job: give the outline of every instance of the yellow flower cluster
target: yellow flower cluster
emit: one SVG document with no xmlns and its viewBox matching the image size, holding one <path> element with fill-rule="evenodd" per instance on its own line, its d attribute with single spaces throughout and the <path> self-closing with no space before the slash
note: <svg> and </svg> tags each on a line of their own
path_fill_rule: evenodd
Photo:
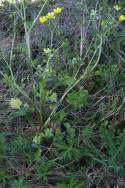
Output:
<svg viewBox="0 0 125 188">
<path fill-rule="evenodd" d="M 119 22 L 125 22 L 125 15 L 123 14 L 121 14 L 118 19 L 119 19 Z M 121 8 L 117 3 L 116 5 L 115 3 L 114 8 L 116 11 L 120 11 L 121 9 Z"/>
<path fill-rule="evenodd" d="M 45 16 L 43 16 L 39 18 L 39 22 L 43 24 L 48 20 L 50 20 L 55 19 L 57 14 L 61 14 L 61 12 L 62 12 L 64 8 L 62 7 L 58 7 L 54 9 L 53 8 L 52 12 L 50 12 Z"/>
<path fill-rule="evenodd" d="M 120 23 L 121 22 L 125 21 L 125 15 L 120 15 L 119 18 Z"/>
</svg>

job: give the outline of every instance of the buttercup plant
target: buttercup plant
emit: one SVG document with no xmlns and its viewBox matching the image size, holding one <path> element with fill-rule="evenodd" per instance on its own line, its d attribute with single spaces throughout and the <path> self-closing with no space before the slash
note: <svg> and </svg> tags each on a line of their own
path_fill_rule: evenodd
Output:
<svg viewBox="0 0 125 188">
<path fill-rule="evenodd" d="M 124 8 L 121 2 L 114 7 L 105 1 L 79 0 L 52 1 L 40 0 L 38 3 L 30 4 L 30 0 L 25 0 L 20 3 L 16 3 L 6 8 L 1 8 L 0 12 L 2 21 L 0 30 L 4 30 L 6 35 L 11 37 L 13 36 L 10 56 L 0 52 L 1 81 L 0 82 L 0 183 L 0 187 L 22 188 L 39 187 L 79 188 L 94 187 L 124 187 L 125 183 L 125 175 L 124 171 L 125 167 L 125 143 L 124 96 L 125 88 L 124 83 L 125 79 L 124 52 L 125 39 L 124 34 Z M 14 10 L 14 16 L 6 20 L 8 11 Z M 7 32 L 6 30 L 12 26 L 12 30 Z M 64 7 L 66 7 L 64 14 L 62 14 Z"/>
<path fill-rule="evenodd" d="M 61 14 L 64 8 L 62 7 L 58 7 L 54 9 L 53 10 L 52 12 L 48 12 L 48 14 L 44 16 L 39 17 L 39 22 L 43 24 L 47 22 L 48 20 L 52 20 L 56 18 L 56 15 Z"/>
</svg>

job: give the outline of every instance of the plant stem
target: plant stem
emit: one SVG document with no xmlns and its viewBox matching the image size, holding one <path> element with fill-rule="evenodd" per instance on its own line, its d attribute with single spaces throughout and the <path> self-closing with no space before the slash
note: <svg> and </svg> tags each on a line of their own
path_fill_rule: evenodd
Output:
<svg viewBox="0 0 125 188">
<path fill-rule="evenodd" d="M 89 68 L 92 61 L 91 60 L 85 71 L 83 75 L 81 76 L 80 77 L 80 78 L 76 80 L 74 77 L 74 83 L 70 85 L 68 89 L 67 87 L 67 89 L 61 98 L 60 97 L 59 104 L 60 104 L 71 90 L 83 79 L 85 79 L 88 72 L 88 68 Z M 94 69 L 97 65 L 99 61 L 101 53 L 102 47 L 102 34 L 101 37 L 99 46 L 99 50 L 98 57 L 95 64 L 91 69 L 92 72 Z M 55 114 L 57 109 L 58 109 L 58 104 L 53 110 L 50 115 L 46 121 L 44 125 L 46 127 L 51 120 L 52 116 Z M 95 55 L 95 52 L 94 53 Z"/>
</svg>

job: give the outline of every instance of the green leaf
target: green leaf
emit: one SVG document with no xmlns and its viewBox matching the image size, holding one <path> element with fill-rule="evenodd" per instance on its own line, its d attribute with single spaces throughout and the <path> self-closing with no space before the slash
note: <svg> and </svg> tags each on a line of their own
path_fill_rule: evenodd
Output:
<svg viewBox="0 0 125 188">
<path fill-rule="evenodd" d="M 68 86 L 72 84 L 73 82 L 73 76 L 69 75 L 69 73 L 65 72 L 60 72 L 59 75 L 59 82 L 61 85 Z"/>
<path fill-rule="evenodd" d="M 36 135 L 35 137 L 34 135 L 33 142 L 33 143 L 38 144 L 40 144 L 41 140 L 41 136 L 40 135 Z"/>
<path fill-rule="evenodd" d="M 67 113 L 66 114 L 65 110 L 60 110 L 62 111 L 58 112 L 57 117 L 60 121 L 61 123 L 64 119 L 65 120 Z"/>
<path fill-rule="evenodd" d="M 53 137 L 53 132 L 52 128 L 46 128 L 44 132 L 44 134 L 42 131 L 41 136 L 41 137 L 45 138 L 49 138 L 48 139 L 52 137 Z"/>
<path fill-rule="evenodd" d="M 82 90 L 78 91 L 74 91 L 67 96 L 67 102 L 71 105 L 72 105 L 76 108 L 80 108 L 86 105 L 88 101 L 88 91 L 86 90 Z"/>
<path fill-rule="evenodd" d="M 56 93 L 52 93 L 49 97 L 48 95 L 48 99 L 53 102 L 57 102 L 57 94 Z"/>
<path fill-rule="evenodd" d="M 82 137 L 84 140 L 85 141 L 90 141 L 90 140 L 93 136 L 93 132 L 92 128 L 89 128 L 87 127 L 83 129 L 82 132 Z"/>
</svg>

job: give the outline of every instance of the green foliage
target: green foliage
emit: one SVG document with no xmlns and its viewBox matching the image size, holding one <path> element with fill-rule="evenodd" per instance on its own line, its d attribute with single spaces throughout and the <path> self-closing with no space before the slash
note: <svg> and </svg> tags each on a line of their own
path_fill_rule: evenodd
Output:
<svg viewBox="0 0 125 188">
<path fill-rule="evenodd" d="M 83 184 L 80 183 L 77 178 L 73 177 L 70 177 L 66 183 L 61 183 L 57 186 L 60 188 L 68 188 L 66 187 L 71 188 L 80 188 L 84 187 Z"/>
<path fill-rule="evenodd" d="M 48 180 L 48 177 L 52 175 L 53 174 L 53 170 L 55 165 L 54 166 L 54 162 L 50 161 L 46 162 L 42 161 L 42 162 L 37 169 L 39 178 L 45 182 L 49 181 Z"/>
<path fill-rule="evenodd" d="M 8 180 L 9 178 L 9 177 L 6 172 L 5 169 L 0 169 L 0 182 L 4 182 Z"/>
<path fill-rule="evenodd" d="M 4 158 L 6 154 L 7 149 L 7 145 L 6 141 L 5 136 L 4 134 L 0 134 L 0 160 L 1 162 Z"/>
<path fill-rule="evenodd" d="M 14 182 L 11 186 L 11 188 L 32 188 L 26 184 L 24 180 L 24 178 L 20 177 L 19 179 L 14 181 Z"/>
<path fill-rule="evenodd" d="M 88 101 L 88 91 L 86 90 L 80 90 L 78 91 L 73 91 L 69 94 L 68 94 L 67 98 L 67 102 L 71 105 L 73 105 L 73 107 L 78 108 L 80 108 L 86 105 Z"/>
<path fill-rule="evenodd" d="M 83 129 L 82 132 L 82 138 L 85 142 L 89 142 L 92 138 L 93 136 L 93 132 L 92 128 L 87 128 L 87 127 Z"/>
<path fill-rule="evenodd" d="M 115 133 L 105 128 L 102 128 L 101 133 L 104 145 L 104 146 L 107 150 L 108 154 L 111 158 L 111 161 L 108 162 L 112 164 L 110 164 L 112 169 L 119 175 L 123 175 L 124 174 L 123 170 L 122 161 L 124 160 L 125 148 L 125 133 L 120 134 L 120 140 L 119 137 L 115 137 Z"/>
<path fill-rule="evenodd" d="M 41 156 L 41 152 L 40 148 L 36 148 L 32 145 L 32 141 L 30 138 L 30 140 L 26 138 L 24 138 L 20 136 L 19 136 L 15 139 L 17 140 L 12 141 L 8 149 L 8 151 L 12 152 L 10 153 L 12 156 L 16 155 L 22 158 L 22 160 L 24 160 L 28 162 L 28 163 L 32 163 L 33 161 L 37 161 L 39 160 Z"/>
<path fill-rule="evenodd" d="M 58 154 L 62 160 L 66 161 L 75 160 L 79 160 L 79 159 L 81 156 L 81 151 L 79 147 L 78 149 L 77 142 L 77 141 L 75 137 L 75 129 L 71 128 L 69 124 L 67 124 L 69 123 L 65 124 L 66 130 L 66 135 L 62 134 L 58 134 L 56 138 L 56 144 L 55 142 L 56 149 L 58 153 Z"/>
</svg>

